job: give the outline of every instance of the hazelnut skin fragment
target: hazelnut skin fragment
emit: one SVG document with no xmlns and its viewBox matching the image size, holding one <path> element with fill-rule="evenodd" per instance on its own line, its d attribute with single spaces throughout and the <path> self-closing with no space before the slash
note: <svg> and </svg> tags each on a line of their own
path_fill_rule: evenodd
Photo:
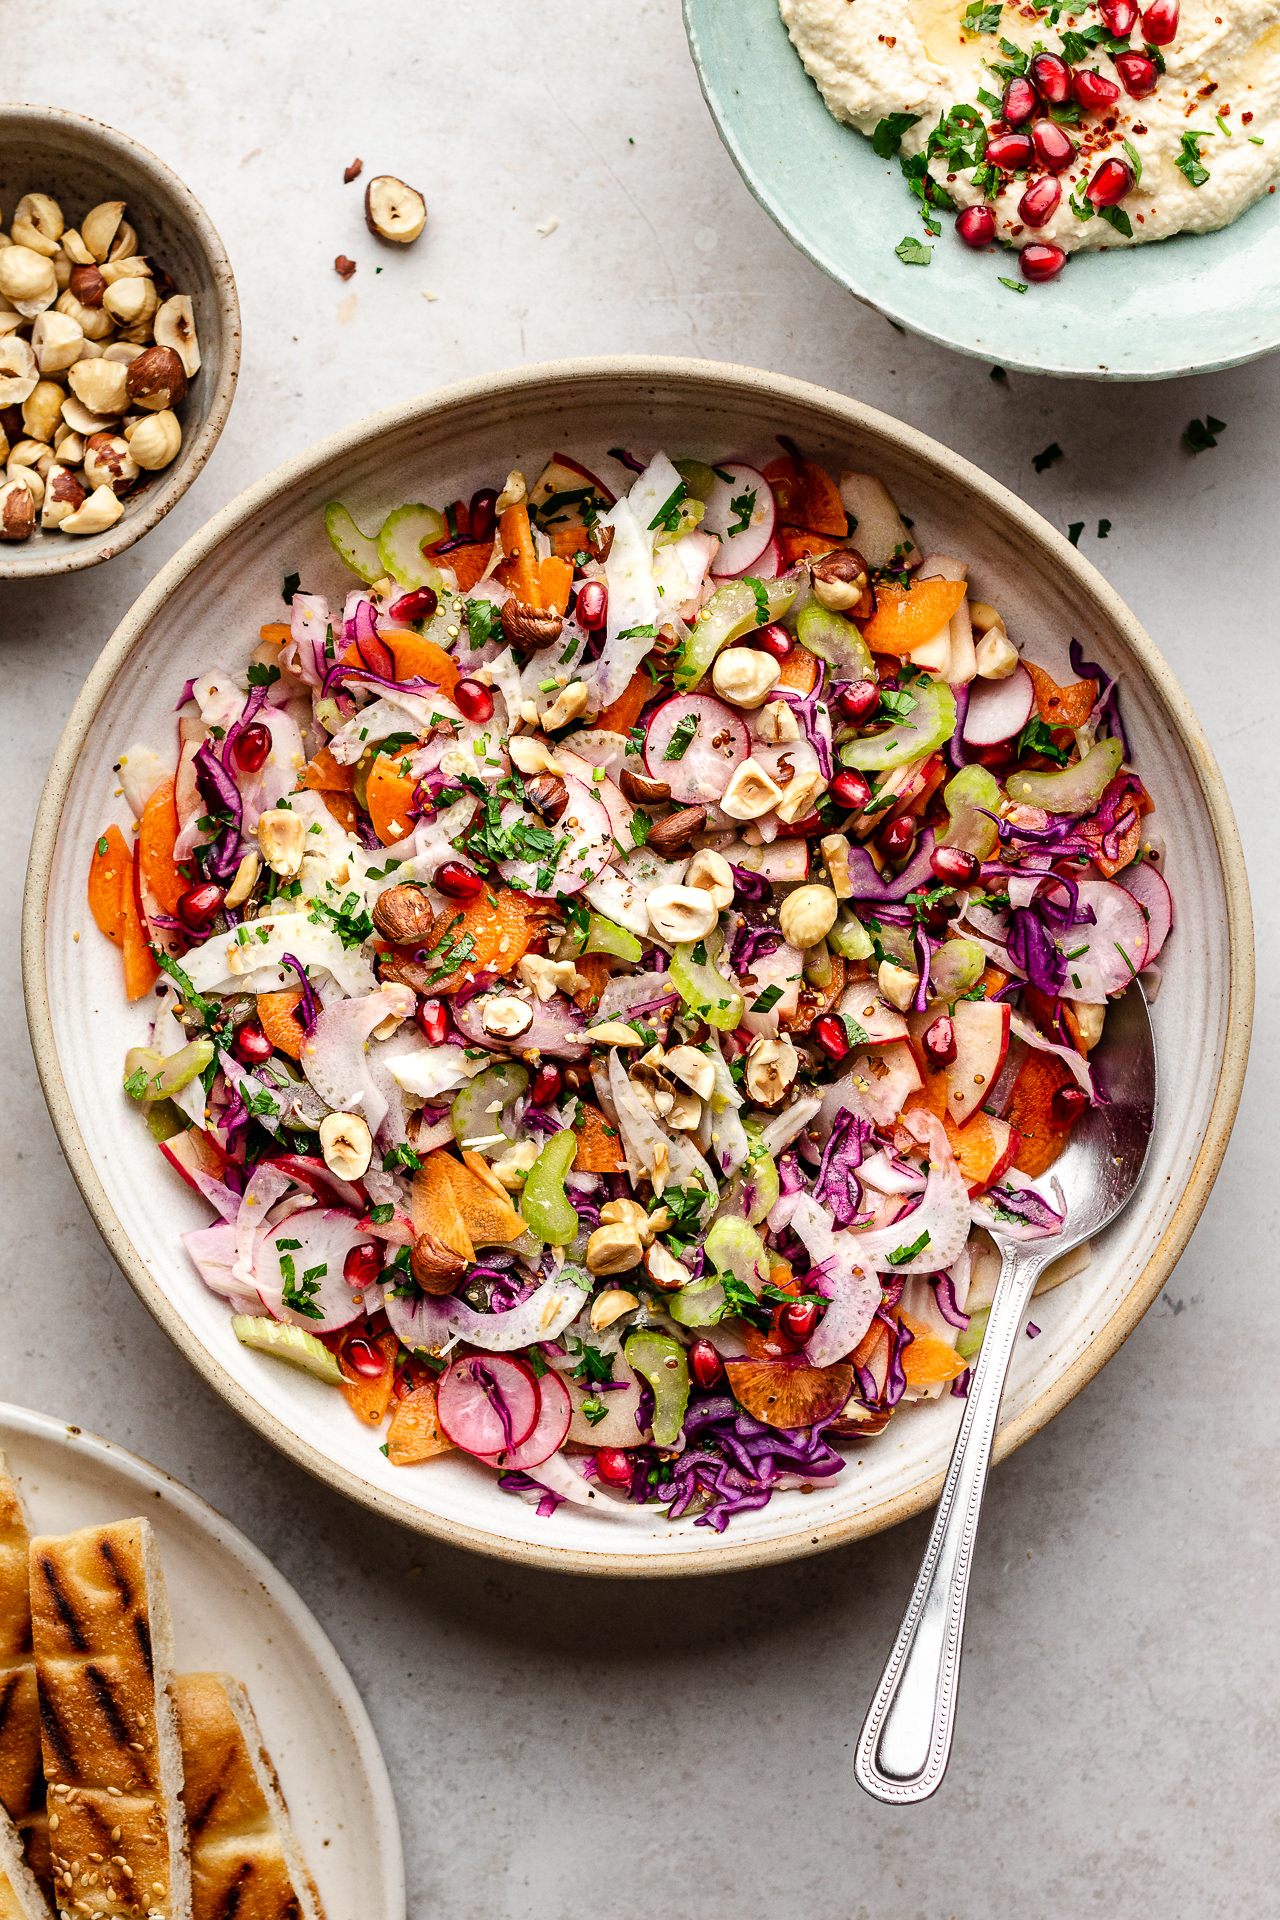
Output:
<svg viewBox="0 0 1280 1920">
<path fill-rule="evenodd" d="M 357 263 L 343 254 L 339 254 L 334 260 L 334 268 L 339 277 L 345 281 L 349 280 L 357 270 Z"/>
</svg>

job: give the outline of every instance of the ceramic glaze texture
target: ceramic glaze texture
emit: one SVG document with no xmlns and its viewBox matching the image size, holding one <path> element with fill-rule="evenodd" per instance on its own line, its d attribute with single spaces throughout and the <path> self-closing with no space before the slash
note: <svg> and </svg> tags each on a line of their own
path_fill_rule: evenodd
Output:
<svg viewBox="0 0 1280 1920">
<path fill-rule="evenodd" d="M 240 356 L 240 317 L 233 275 L 219 236 L 201 206 L 167 166 L 141 146 L 107 126 L 55 108 L 0 105 L 0 215 L 7 220 L 24 192 L 46 192 L 59 201 L 69 227 L 104 199 L 125 199 L 126 217 L 138 232 L 138 250 L 167 271 L 176 290 L 192 299 L 202 363 L 178 412 L 183 431 L 182 447 L 172 465 L 148 476 L 127 499 L 123 516 L 105 533 L 78 537 L 38 528 L 28 541 L 0 546 L 0 580 L 58 574 L 96 565 L 127 549 L 160 521 L 201 472 L 224 426 L 235 390 Z"/>
<path fill-rule="evenodd" d="M 873 411 L 795 381 L 707 363 L 638 359 L 554 364 L 466 384 L 364 422 L 267 477 L 176 555 L 113 638 L 82 695 L 51 769 L 34 840 L 25 932 L 26 989 L 37 1060 L 65 1153 L 113 1253 L 162 1324 L 218 1389 L 280 1448 L 346 1492 L 418 1528 L 492 1554 L 596 1572 L 702 1571 L 806 1553 L 891 1523 L 935 1498 L 959 1416 L 954 1399 L 909 1409 L 814 1495 L 785 1494 L 719 1536 L 688 1521 L 616 1524 L 563 1508 L 549 1521 L 500 1489 L 486 1471 L 456 1454 L 397 1471 L 336 1393 L 236 1344 L 226 1308 L 190 1270 L 177 1235 L 208 1220 L 208 1210 L 168 1171 L 120 1091 L 121 1063 L 145 1016 L 123 1002 L 117 953 L 94 931 L 83 896 L 90 846 L 118 809 L 111 766 L 133 741 L 171 742 L 175 692 L 193 671 L 239 663 L 290 572 L 334 601 L 349 583 L 323 536 L 322 507 L 340 496 L 363 525 L 405 500 L 461 497 L 515 465 L 534 473 L 554 447 L 614 473 L 605 449 L 618 443 L 712 459 L 728 448 L 766 453 L 785 432 L 827 467 L 877 471 L 932 547 L 968 557 L 975 594 L 999 604 L 1014 638 L 1065 680 L 1069 637 L 1122 681 L 1124 723 L 1171 847 L 1169 876 L 1178 918 L 1154 1015 L 1165 1083 L 1149 1175 L 1132 1207 L 1097 1244 L 1089 1271 L 1036 1303 L 1040 1338 L 1019 1343 L 1005 1400 L 1001 1452 L 1027 1438 L 1098 1369 L 1154 1297 L 1201 1209 L 1230 1130 L 1243 1069 L 1253 989 L 1248 904 L 1234 822 L 1206 742 L 1160 655 L 1100 576 L 1015 497 L 933 442 Z"/>
<path fill-rule="evenodd" d="M 1019 278 L 1014 253 L 972 252 L 958 240 L 951 214 L 940 213 L 941 235 L 928 237 L 896 161 L 880 160 L 866 136 L 834 120 L 790 41 L 776 0 L 683 0 L 686 26 L 703 93 L 726 147 L 754 196 L 808 258 L 861 299 L 926 338 L 1012 369 L 1124 381 L 1166 378 L 1240 364 L 1280 344 L 1280 196 L 1268 193 L 1233 224 L 1210 234 L 1183 234 L 1155 245 L 1114 249 L 1075 258 L 1053 283 L 1015 290 L 1000 281 Z M 893 252 L 906 234 L 932 248 L 928 266 L 904 265 Z"/>
<path fill-rule="evenodd" d="M 177 1672 L 230 1672 L 246 1686 L 288 1804 L 291 1821 L 330 1920 L 403 1920 L 404 1894 L 399 1828 L 387 1772 L 365 1709 L 338 1655 L 295 1591 L 248 1540 L 181 1484 L 117 1446 L 38 1414 L 0 1403 L 0 1446 L 27 1506 L 33 1532 L 58 1533 L 142 1514 L 155 1529 L 174 1621 Z"/>
</svg>

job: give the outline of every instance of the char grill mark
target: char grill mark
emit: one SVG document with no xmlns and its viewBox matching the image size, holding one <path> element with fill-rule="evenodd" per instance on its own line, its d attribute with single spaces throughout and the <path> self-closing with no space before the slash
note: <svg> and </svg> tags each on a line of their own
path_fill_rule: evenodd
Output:
<svg viewBox="0 0 1280 1920">
<path fill-rule="evenodd" d="M 125 1571 L 121 1568 L 117 1559 L 110 1539 L 104 1538 L 99 1543 L 99 1553 L 126 1610 L 132 1610 L 135 1598 L 132 1586 Z"/>
<path fill-rule="evenodd" d="M 154 1667 L 152 1643 L 148 1621 L 143 1615 L 137 1615 L 133 1622 L 135 1634 L 149 1680 L 154 1681 Z"/>
<path fill-rule="evenodd" d="M 41 1558 L 40 1565 L 52 1601 L 75 1650 L 79 1652 L 88 1652 L 91 1642 L 86 1638 L 74 1609 L 58 1577 L 54 1561 L 47 1556 Z"/>
</svg>

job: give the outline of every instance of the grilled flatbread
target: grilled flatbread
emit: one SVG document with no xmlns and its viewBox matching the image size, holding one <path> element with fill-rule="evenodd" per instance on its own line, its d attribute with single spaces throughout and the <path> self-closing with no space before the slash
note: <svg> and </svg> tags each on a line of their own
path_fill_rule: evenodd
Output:
<svg viewBox="0 0 1280 1920">
<path fill-rule="evenodd" d="M 16 1827 L 0 1807 L 0 1920 L 52 1920 L 51 1910 L 25 1860 L 20 1836 Z"/>
<path fill-rule="evenodd" d="M 30 1582 L 34 1652 L 39 1686 L 44 1764 L 49 1791 L 50 1842 L 58 1907 L 71 1916 L 139 1914 L 150 1920 L 191 1920 L 190 1878 L 182 1800 L 182 1759 L 172 1695 L 172 1625 L 153 1529 L 145 1519 L 131 1519 L 62 1536 L 35 1538 L 30 1545 Z"/>
<path fill-rule="evenodd" d="M 0 1452 L 0 1804 L 15 1822 L 21 1822 L 41 1808 L 44 1798 L 38 1697 L 32 1651 L 28 1571 L 29 1532 L 18 1491 L 8 1472 L 5 1457 Z"/>
<path fill-rule="evenodd" d="M 184 1799 L 189 1827 L 194 1920 L 297 1920 L 325 1920 L 318 1892 L 304 1863 L 271 1760 L 265 1748 L 247 1692 L 229 1675 L 207 1673 L 177 1676 L 175 1690 L 185 1769 Z"/>
</svg>

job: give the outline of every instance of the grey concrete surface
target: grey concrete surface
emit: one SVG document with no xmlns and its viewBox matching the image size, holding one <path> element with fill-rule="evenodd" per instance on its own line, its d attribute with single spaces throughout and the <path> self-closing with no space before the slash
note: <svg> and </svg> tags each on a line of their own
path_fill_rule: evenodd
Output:
<svg viewBox="0 0 1280 1920">
<path fill-rule="evenodd" d="M 97 1429 L 176 1473 L 242 1526 L 294 1580 L 349 1662 L 381 1736 L 400 1801 L 413 1920 L 633 1920 L 1078 1920 L 1275 1913 L 1277 1660 L 1276 1153 L 1267 1103 L 1276 1070 L 1276 659 L 1280 566 L 1273 451 L 1280 433 L 1276 364 L 1133 390 L 1009 377 L 899 334 L 808 267 L 750 199 L 717 141 L 687 59 L 676 0 L 589 0 L 570 12 L 506 0 L 386 0 L 354 11 L 327 0 L 225 0 L 219 8 L 63 1 L 57 10 L 6 8 L 2 88 L 12 98 L 64 105 L 117 124 L 164 156 L 210 210 L 236 266 L 246 328 L 241 390 L 219 450 L 170 520 L 109 567 L 0 595 L 4 948 L 0 1395 Z M 1205 723 L 1238 808 L 1255 886 L 1262 978 L 1252 1068 L 1231 1151 L 1201 1225 L 1168 1290 L 1100 1378 L 993 1478 L 978 1558 L 958 1737 L 947 1783 L 925 1809 L 892 1813 L 862 1799 L 850 1778 L 850 1746 L 914 1573 L 925 1522 L 795 1567 L 684 1584 L 589 1583 L 513 1571 L 420 1542 L 332 1496 L 276 1457 L 207 1392 L 150 1321 L 106 1256 L 60 1159 L 31 1061 L 21 1008 L 16 925 L 26 846 L 44 768 L 83 675 L 117 620 L 169 553 L 241 487 L 330 428 L 448 379 L 532 359 L 614 349 L 688 353 L 781 369 L 862 397 L 962 450 L 1062 526 L 1084 520 L 1084 545 L 1158 639 Z M 401 258 L 374 251 L 341 170 L 354 155 L 421 185 L 432 211 L 426 239 Z M 1208 409 L 1228 423 L 1217 450 L 1191 460 L 1181 430 Z M 1037 476 L 1031 456 L 1056 439 L 1065 457 Z M 331 271 L 339 250 L 360 262 L 347 287 Z"/>
</svg>

